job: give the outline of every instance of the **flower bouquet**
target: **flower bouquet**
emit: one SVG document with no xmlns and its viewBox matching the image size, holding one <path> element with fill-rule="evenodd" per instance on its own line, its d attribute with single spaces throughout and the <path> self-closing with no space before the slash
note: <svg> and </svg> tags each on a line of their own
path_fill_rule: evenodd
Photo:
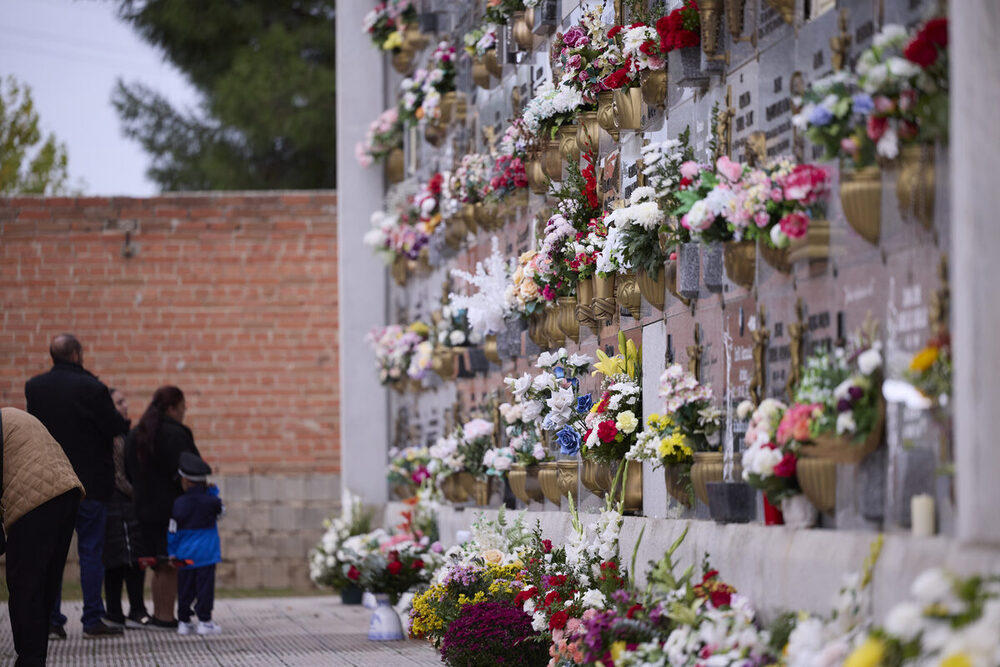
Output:
<svg viewBox="0 0 1000 667">
<path fill-rule="evenodd" d="M 398 389 L 405 380 L 420 381 L 430 371 L 433 346 L 429 340 L 430 330 L 423 322 L 416 322 L 405 328 L 399 325 L 391 325 L 374 329 L 367 335 L 366 340 L 374 351 L 379 372 L 379 378 L 382 385 L 395 385 Z"/>
<path fill-rule="evenodd" d="M 357 144 L 355 150 L 355 155 L 358 162 L 362 167 L 370 166 L 374 161 L 384 159 L 394 150 L 402 149 L 402 124 L 400 120 L 398 108 L 391 108 L 386 110 L 374 121 L 369 125 L 364 141 Z"/>
<path fill-rule="evenodd" d="M 423 83 L 423 90 L 424 94 L 419 117 L 434 123 L 448 124 L 452 120 L 449 108 L 443 104 L 443 97 L 456 91 L 455 83 L 456 71 L 455 61 L 456 55 L 454 47 L 448 43 L 441 41 L 429 57 L 427 73 Z"/>
<path fill-rule="evenodd" d="M 463 36 L 463 42 L 464 48 L 468 55 L 474 57 L 481 57 L 485 55 L 487 51 L 495 49 L 497 45 L 497 34 L 495 30 L 481 26 L 470 31 Z"/>
<path fill-rule="evenodd" d="M 630 61 L 626 63 L 615 35 L 617 31 L 608 34 L 602 21 L 600 7 L 583 12 L 579 24 L 570 27 L 565 33 L 557 33 L 552 48 L 553 53 L 557 53 L 562 69 L 560 85 L 569 86 L 580 92 L 585 103 L 589 105 L 596 104 L 598 93 L 622 86 L 636 77 L 636 73 Z M 617 85 L 609 86 L 607 80 L 610 76 Z"/>
<path fill-rule="evenodd" d="M 325 532 L 309 555 L 310 579 L 317 585 L 350 595 L 350 589 L 356 589 L 356 580 L 348 576 L 353 563 L 339 560 L 338 557 L 341 547 L 348 538 L 370 532 L 373 511 L 362 504 L 360 498 L 352 497 L 350 503 L 338 517 L 324 520 Z M 355 596 L 358 600 L 352 604 L 360 604 L 360 589 Z"/>
<path fill-rule="evenodd" d="M 583 397 L 579 407 L 589 407 L 584 422 L 587 428 L 582 456 L 586 459 L 609 465 L 623 461 L 638 437 L 637 429 L 641 422 L 641 354 L 633 341 L 626 339 L 624 333 L 619 332 L 618 339 L 619 354 L 609 357 L 600 348 L 597 352 L 599 360 L 594 366 L 594 374 L 603 375 L 600 398 L 595 404 L 590 396 Z"/>
<path fill-rule="evenodd" d="M 538 251 L 527 251 L 519 256 L 516 267 L 506 288 L 505 295 L 505 300 L 507 308 L 523 317 L 529 317 L 537 312 L 541 312 L 544 308 L 546 300 L 542 292 L 539 263 L 542 258 Z"/>
<path fill-rule="evenodd" d="M 515 12 L 522 11 L 525 9 L 525 0 L 487 0 L 484 18 L 486 23 L 498 25 L 506 25 Z"/>
<path fill-rule="evenodd" d="M 635 443 L 626 455 L 626 459 L 632 461 L 653 461 L 655 466 L 663 466 L 667 492 L 679 502 L 687 506 L 693 506 L 694 502 L 690 471 L 694 458 L 694 451 L 683 434 L 669 415 L 653 413 L 647 418 L 646 427 L 638 436 Z"/>
<path fill-rule="evenodd" d="M 555 139 L 558 129 L 563 126 L 572 124 L 584 104 L 583 95 L 575 88 L 561 84 L 557 87 L 553 87 L 551 83 L 546 82 L 536 91 L 535 95 L 526 105 L 522 114 L 526 128 L 533 134 L 541 139 Z"/>
<path fill-rule="evenodd" d="M 368 33 L 372 41 L 380 50 L 393 51 L 400 49 L 403 45 L 403 34 L 407 27 L 415 24 L 417 20 L 417 12 L 412 0 L 388 0 L 378 4 L 366 14 L 363 20 L 364 31 Z"/>
<path fill-rule="evenodd" d="M 417 487 L 421 487 L 425 482 L 434 483 L 434 478 L 429 469 L 430 455 L 427 447 L 419 446 L 409 446 L 404 448 L 392 448 L 389 452 L 389 467 L 387 473 L 387 480 L 394 489 L 399 489 L 398 493 L 403 498 L 409 498 L 415 494 Z"/>
</svg>

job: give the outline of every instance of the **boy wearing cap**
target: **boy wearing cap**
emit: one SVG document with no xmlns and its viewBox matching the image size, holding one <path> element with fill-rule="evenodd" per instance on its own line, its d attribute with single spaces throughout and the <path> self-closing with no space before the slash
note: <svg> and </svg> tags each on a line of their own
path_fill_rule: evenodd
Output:
<svg viewBox="0 0 1000 667">
<path fill-rule="evenodd" d="M 190 565 L 179 570 L 178 577 L 178 634 L 187 635 L 194 630 L 200 635 L 213 635 L 221 633 L 221 627 L 211 620 L 214 597 L 215 565 L 221 561 L 220 541 L 216 521 L 222 516 L 224 509 L 215 486 L 208 487 L 206 480 L 212 469 L 199 457 L 191 452 L 182 452 L 179 472 L 184 493 L 174 501 L 168 536 L 169 553 L 177 558 L 193 561 Z M 193 601 L 198 620 L 196 629 L 191 622 Z"/>
</svg>

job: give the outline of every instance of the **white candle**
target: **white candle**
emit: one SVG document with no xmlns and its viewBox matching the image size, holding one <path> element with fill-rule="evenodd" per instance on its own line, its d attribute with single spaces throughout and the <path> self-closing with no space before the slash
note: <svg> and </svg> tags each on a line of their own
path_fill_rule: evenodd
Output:
<svg viewBox="0 0 1000 667">
<path fill-rule="evenodd" d="M 935 502 L 933 497 L 928 494 L 919 494 L 911 497 L 911 517 L 912 535 L 919 537 L 926 537 L 935 534 Z"/>
</svg>

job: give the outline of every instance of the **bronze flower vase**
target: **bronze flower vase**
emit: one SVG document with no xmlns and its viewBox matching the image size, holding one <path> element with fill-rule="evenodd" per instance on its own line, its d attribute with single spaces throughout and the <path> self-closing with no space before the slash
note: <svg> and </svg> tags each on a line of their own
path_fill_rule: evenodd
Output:
<svg viewBox="0 0 1000 667">
<path fill-rule="evenodd" d="M 708 497 L 707 486 L 708 482 L 724 482 L 724 460 L 722 452 L 695 452 L 693 464 L 690 473 L 692 483 L 696 497 L 708 506 Z"/>
<path fill-rule="evenodd" d="M 641 311 L 641 296 L 635 274 L 630 272 L 624 274 L 620 274 L 616 281 L 616 296 L 618 304 L 627 309 L 631 316 L 636 320 L 640 319 Z"/>
<path fill-rule="evenodd" d="M 498 364 L 502 362 L 499 354 L 498 341 L 497 335 L 493 334 L 485 337 L 483 344 L 483 349 L 485 357 L 490 361 Z"/>
<path fill-rule="evenodd" d="M 574 498 L 574 502 L 578 504 L 579 498 L 578 494 L 579 482 L 579 466 L 577 460 L 561 460 L 556 462 L 558 485 L 560 496 L 568 498 L 571 494 Z"/>
<path fill-rule="evenodd" d="M 796 467 L 796 476 L 804 494 L 817 509 L 824 512 L 829 512 L 834 510 L 836 506 L 836 493 L 837 465 L 835 461 L 827 459 L 811 458 L 799 458 Z"/>
<path fill-rule="evenodd" d="M 581 482 L 584 487 L 594 495 L 603 498 L 605 491 L 598 479 L 600 464 L 593 460 L 584 458 L 581 462 Z"/>
<path fill-rule="evenodd" d="M 639 75 L 640 85 L 643 101 L 648 105 L 652 107 L 664 107 L 666 103 L 667 87 L 668 78 L 667 75 L 667 68 L 652 70 L 642 70 Z"/>
<path fill-rule="evenodd" d="M 713 56 L 716 52 L 718 48 L 718 41 L 720 22 L 723 6 L 723 0 L 699 0 L 698 6 L 701 29 L 701 44 L 703 52 L 709 56 Z"/>
<path fill-rule="evenodd" d="M 580 326 L 576 316 L 577 299 L 574 296 L 558 297 L 558 319 L 560 331 L 568 338 L 577 344 L 580 340 Z"/>
<path fill-rule="evenodd" d="M 796 0 L 766 0 L 767 4 L 777 11 L 781 16 L 786 24 L 793 25 L 795 21 L 796 9 Z"/>
<path fill-rule="evenodd" d="M 538 478 L 539 465 L 525 466 L 515 462 L 508 473 L 507 477 L 514 495 L 525 504 L 532 502 L 539 502 L 544 499 Z"/>
<path fill-rule="evenodd" d="M 618 128 L 615 118 L 614 99 L 614 91 L 602 91 L 598 93 L 598 123 L 600 127 L 610 134 L 613 140 L 617 142 L 619 137 Z"/>
<path fill-rule="evenodd" d="M 793 264 L 804 260 L 817 259 L 826 259 L 830 253 L 830 238 L 831 230 L 829 220 L 812 220 L 809 224 L 805 235 L 799 238 L 791 239 L 788 249 L 788 261 Z"/>
<path fill-rule="evenodd" d="M 899 208 L 902 217 L 906 220 L 915 220 L 921 223 L 926 230 L 933 226 L 934 214 L 935 188 L 934 146 L 916 144 L 903 146 L 900 153 L 900 167 L 896 189 Z"/>
<path fill-rule="evenodd" d="M 542 164 L 540 155 L 539 158 L 528 160 L 525 166 L 526 174 L 531 191 L 536 194 L 546 194 L 549 187 L 549 180 L 545 173 Z"/>
<path fill-rule="evenodd" d="M 386 157 L 384 168 L 385 177 L 388 183 L 393 184 L 401 182 L 405 177 L 405 158 L 403 149 L 398 147 L 392 149 Z"/>
<path fill-rule="evenodd" d="M 523 51 L 532 51 L 534 47 L 534 35 L 532 31 L 532 25 L 527 21 L 526 11 L 516 11 L 511 15 L 512 36 L 519 49 Z M 532 24 L 534 14 L 532 8 Z"/>
<path fill-rule="evenodd" d="M 872 245 L 878 245 L 880 236 L 882 184 L 881 169 L 877 166 L 871 166 L 852 171 L 840 171 L 840 198 L 843 211 L 848 224 L 863 238 Z"/>
<path fill-rule="evenodd" d="M 756 242 L 744 240 L 745 241 L 728 241 L 723 244 L 724 252 L 724 264 L 727 275 L 732 282 L 747 289 L 752 289 L 755 280 L 756 258 Z"/>
<path fill-rule="evenodd" d="M 640 87 L 629 87 L 613 90 L 613 105 L 615 122 L 618 130 L 640 130 L 643 116 L 643 108 L 642 93 Z"/>
<path fill-rule="evenodd" d="M 789 248 L 783 248 L 781 249 L 775 248 L 764 242 L 761 242 L 759 252 L 764 261 L 774 269 L 781 273 L 787 274 L 791 272 L 792 266 L 789 257 Z"/>
<path fill-rule="evenodd" d="M 488 72 L 494 77 L 498 79 L 502 78 L 503 70 L 502 64 L 499 62 L 496 49 L 494 48 L 486 51 L 482 58 L 484 64 Z"/>
<path fill-rule="evenodd" d="M 560 152 L 560 140 L 557 138 L 548 140 L 542 156 L 542 168 L 545 175 L 550 179 L 557 182 L 562 180 L 562 160 Z"/>
<path fill-rule="evenodd" d="M 690 490 L 691 484 L 691 476 L 690 472 L 691 466 L 686 464 L 672 464 L 664 466 L 664 478 L 666 489 L 669 495 L 685 507 L 689 507 L 693 504 Z"/>
<path fill-rule="evenodd" d="M 481 57 L 475 57 L 472 62 L 471 75 L 474 83 L 480 88 L 485 90 L 489 90 L 491 80 L 489 71 L 487 70 L 486 66 Z"/>
<path fill-rule="evenodd" d="M 594 292 L 594 283 L 592 278 L 578 280 L 577 287 L 577 293 L 576 318 L 580 325 L 590 327 L 596 327 L 597 322 L 594 316 L 593 308 Z"/>
<path fill-rule="evenodd" d="M 538 477 L 540 488 L 545 499 L 554 504 L 559 505 L 561 498 L 557 462 L 553 461 L 539 463 Z"/>
<path fill-rule="evenodd" d="M 576 137 L 578 129 L 576 125 L 564 125 L 559 127 L 557 134 L 559 141 L 559 150 L 560 156 L 565 162 L 570 163 L 579 161 L 580 157 L 580 150 L 577 145 Z"/>
<path fill-rule="evenodd" d="M 644 269 L 638 269 L 636 276 L 639 289 L 642 296 L 655 308 L 663 311 L 665 303 L 666 279 L 666 272 L 662 266 L 655 280 L 651 278 L 648 272 Z"/>
<path fill-rule="evenodd" d="M 581 112 L 577 119 L 579 124 L 576 138 L 577 147 L 580 153 L 597 153 L 599 148 L 599 134 L 600 126 L 598 122 L 598 111 L 597 113 L 597 109 Z"/>
<path fill-rule="evenodd" d="M 594 284 L 594 296 L 592 309 L 596 319 L 600 321 L 609 320 L 613 319 L 616 312 L 615 289 L 615 274 L 602 275 L 596 273 L 593 278 Z"/>
</svg>

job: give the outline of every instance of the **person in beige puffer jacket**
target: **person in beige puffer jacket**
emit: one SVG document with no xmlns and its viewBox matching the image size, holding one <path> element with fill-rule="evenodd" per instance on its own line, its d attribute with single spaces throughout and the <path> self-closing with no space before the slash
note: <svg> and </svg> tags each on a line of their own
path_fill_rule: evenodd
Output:
<svg viewBox="0 0 1000 667">
<path fill-rule="evenodd" d="M 60 587 L 83 488 L 62 448 L 40 421 L 26 412 L 13 408 L 1 408 L 0 413 L 2 423 L 3 483 L 0 510 L 7 537 L 6 578 L 9 591 L 8 609 L 18 667 L 45 664 L 47 649 L 50 614 Z"/>
</svg>

